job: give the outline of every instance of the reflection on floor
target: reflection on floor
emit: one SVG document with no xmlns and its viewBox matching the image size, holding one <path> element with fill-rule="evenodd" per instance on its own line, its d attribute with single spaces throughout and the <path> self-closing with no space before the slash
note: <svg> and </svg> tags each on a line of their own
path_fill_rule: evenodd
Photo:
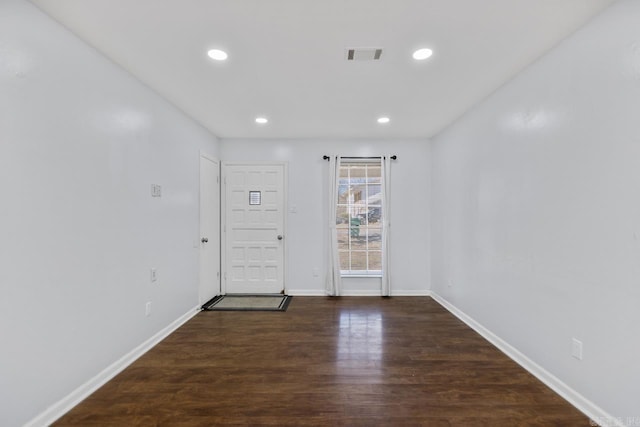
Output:
<svg viewBox="0 0 640 427">
<path fill-rule="evenodd" d="M 380 311 L 348 311 L 340 312 L 338 340 L 336 348 L 336 365 L 339 374 L 347 374 L 354 369 L 366 368 L 370 376 L 378 376 L 383 375 L 383 352 L 384 348 L 383 335 L 383 317 Z"/>
</svg>

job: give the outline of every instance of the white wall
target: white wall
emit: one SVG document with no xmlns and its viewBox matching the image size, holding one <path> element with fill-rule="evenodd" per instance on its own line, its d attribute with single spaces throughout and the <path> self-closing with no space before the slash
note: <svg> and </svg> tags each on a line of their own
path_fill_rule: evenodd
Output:
<svg viewBox="0 0 640 427">
<path fill-rule="evenodd" d="M 640 68 L 640 1 L 620 1 L 479 105 L 432 141 L 433 174 L 432 225 L 432 282 L 433 290 L 610 414 L 619 417 L 640 417 L 640 376 L 638 328 L 640 324 Z M 584 358 L 581 362 L 571 357 L 572 336 L 584 343 Z"/>
<path fill-rule="evenodd" d="M 192 246 L 198 235 L 198 165 L 200 148 L 218 155 L 216 138 L 24 0 L 2 0 L 0 8 L 0 302 L 0 426 L 20 426 L 37 415 L 198 304 L 198 250 Z M 150 184 L 162 184 L 163 196 L 159 199 L 150 198 Z M 149 268 L 158 267 L 159 281 L 151 286 Z M 152 301 L 151 317 L 144 317 L 145 302 Z"/>
<path fill-rule="evenodd" d="M 390 246 L 392 277 L 392 294 L 426 294 L 429 289 L 428 243 L 429 237 L 429 165 L 429 145 L 427 140 L 290 140 L 222 139 L 221 144 L 221 157 L 226 161 L 287 161 L 289 170 L 289 208 L 295 206 L 297 213 L 287 213 L 288 274 L 286 288 L 290 294 L 324 295 L 325 270 L 328 241 L 326 237 L 328 162 L 322 159 L 323 155 L 339 154 L 346 156 L 376 156 L 388 154 L 398 156 L 398 160 L 392 162 L 392 209 L 391 213 L 392 231 Z M 350 278 L 343 281 L 345 294 L 380 295 L 380 279 L 364 280 Z M 314 278 L 313 269 L 318 269 L 319 275 Z"/>
</svg>

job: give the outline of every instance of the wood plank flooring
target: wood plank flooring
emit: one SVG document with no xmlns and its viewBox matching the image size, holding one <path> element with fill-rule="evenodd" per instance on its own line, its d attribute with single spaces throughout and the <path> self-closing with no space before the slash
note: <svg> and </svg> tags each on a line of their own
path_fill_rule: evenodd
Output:
<svg viewBox="0 0 640 427">
<path fill-rule="evenodd" d="M 588 426 L 590 420 L 428 297 L 344 297 L 340 298 L 294 297 L 287 312 L 203 312 L 199 314 L 58 421 L 57 426 L 210 426 L 216 425 L 346 426 Z"/>
</svg>

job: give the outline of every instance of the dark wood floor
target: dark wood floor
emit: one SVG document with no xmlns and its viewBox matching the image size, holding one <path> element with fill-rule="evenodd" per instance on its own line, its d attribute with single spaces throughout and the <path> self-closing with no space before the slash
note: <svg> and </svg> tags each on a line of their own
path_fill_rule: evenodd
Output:
<svg viewBox="0 0 640 427">
<path fill-rule="evenodd" d="M 214 425 L 421 426 L 589 426 L 587 418 L 428 297 L 359 298 L 294 297 L 287 312 L 202 312 L 62 418 L 56 425 L 107 426 L 209 426 Z"/>
</svg>

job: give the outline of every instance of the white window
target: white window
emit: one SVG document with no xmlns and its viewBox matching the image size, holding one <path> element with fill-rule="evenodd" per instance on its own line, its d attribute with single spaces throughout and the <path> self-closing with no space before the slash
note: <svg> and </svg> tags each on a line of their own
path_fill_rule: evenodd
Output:
<svg viewBox="0 0 640 427">
<path fill-rule="evenodd" d="M 336 216 L 336 223 L 341 276 L 382 276 L 382 190 L 381 167 L 380 161 L 341 162 L 339 174 L 338 197 Z"/>
</svg>

